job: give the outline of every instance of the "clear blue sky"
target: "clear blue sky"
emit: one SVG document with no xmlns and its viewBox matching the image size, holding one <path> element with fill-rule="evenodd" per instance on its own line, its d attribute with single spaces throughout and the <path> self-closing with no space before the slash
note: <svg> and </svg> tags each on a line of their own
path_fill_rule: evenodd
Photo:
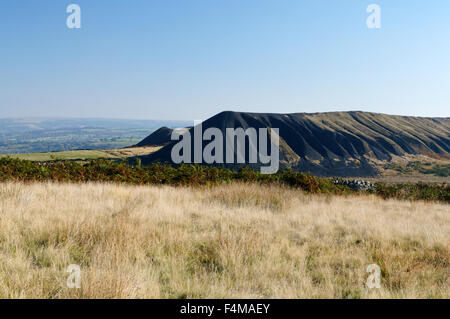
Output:
<svg viewBox="0 0 450 319">
<path fill-rule="evenodd" d="M 341 0 L 129 0 L 2 0 L 0 4 L 0 117 L 47 116 L 62 117 L 92 117 L 142 119 L 174 119 L 181 120 L 204 119 L 223 110 L 266 112 L 313 112 L 343 110 L 362 110 L 393 114 L 431 116 L 450 116 L 450 0 Z M 80 5 L 82 12 L 82 29 L 72 31 L 66 27 L 66 7 L 72 3 Z M 366 7 L 372 3 L 380 4 L 382 11 L 382 27 L 378 30 L 366 28 Z"/>
</svg>

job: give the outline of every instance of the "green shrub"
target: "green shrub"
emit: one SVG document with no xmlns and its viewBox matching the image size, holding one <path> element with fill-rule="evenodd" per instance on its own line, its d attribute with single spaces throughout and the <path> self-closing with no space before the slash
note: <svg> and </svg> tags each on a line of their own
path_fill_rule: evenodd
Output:
<svg viewBox="0 0 450 319">
<path fill-rule="evenodd" d="M 106 182 L 130 184 L 137 185 L 156 184 L 186 186 L 215 185 L 222 183 L 238 182 L 283 185 L 304 190 L 310 193 L 345 194 L 358 193 L 344 185 L 334 185 L 331 180 L 287 169 L 282 169 L 277 174 L 265 175 L 256 170 L 246 167 L 234 170 L 223 167 L 205 166 L 195 164 L 191 165 L 183 164 L 178 166 L 164 165 L 158 163 L 143 167 L 136 161 L 134 165 L 129 165 L 126 161 L 117 162 L 105 160 L 93 160 L 83 164 L 69 161 L 42 162 L 35 162 L 7 157 L 0 159 L 0 182 L 12 181 L 23 182 L 43 182 L 47 181 L 64 182 Z M 385 198 L 393 198 L 450 202 L 450 185 L 446 184 L 441 185 L 420 183 L 398 184 L 392 184 L 377 183 L 375 189 L 370 192 Z"/>
</svg>

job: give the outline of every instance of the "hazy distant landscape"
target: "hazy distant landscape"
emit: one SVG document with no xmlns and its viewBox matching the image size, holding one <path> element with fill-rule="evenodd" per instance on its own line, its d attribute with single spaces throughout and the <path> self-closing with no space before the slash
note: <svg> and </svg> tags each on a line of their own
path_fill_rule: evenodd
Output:
<svg viewBox="0 0 450 319">
<path fill-rule="evenodd" d="M 113 149 L 129 146 L 137 143 L 152 132 L 162 126 L 168 126 L 174 128 L 189 125 L 189 122 L 173 121 L 138 120 L 81 119 L 42 119 L 36 118 L 32 119 L 20 118 L 14 119 L 0 119 L 0 154 L 34 153 L 82 150 L 86 149 L 90 150 Z"/>
</svg>

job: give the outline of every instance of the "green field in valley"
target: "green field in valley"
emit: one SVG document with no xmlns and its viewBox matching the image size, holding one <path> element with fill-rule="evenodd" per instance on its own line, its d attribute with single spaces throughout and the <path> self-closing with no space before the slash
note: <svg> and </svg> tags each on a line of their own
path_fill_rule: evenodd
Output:
<svg viewBox="0 0 450 319">
<path fill-rule="evenodd" d="M 85 161 L 99 159 L 118 159 L 149 154 L 159 149 L 160 147 L 133 147 L 131 148 L 112 149 L 102 150 L 79 150 L 55 152 L 30 153 L 16 154 L 10 154 L 0 155 L 0 158 L 10 157 L 25 160 L 45 162 L 50 161 L 60 161 L 64 160 L 77 161 Z"/>
<path fill-rule="evenodd" d="M 81 160 L 104 159 L 113 159 L 122 158 L 119 156 L 111 153 L 107 151 L 99 150 L 78 150 L 74 151 L 51 152 L 37 153 L 14 154 L 6 155 L 0 155 L 0 157 L 7 157 L 7 156 L 24 160 L 39 161 L 67 160 Z"/>
</svg>

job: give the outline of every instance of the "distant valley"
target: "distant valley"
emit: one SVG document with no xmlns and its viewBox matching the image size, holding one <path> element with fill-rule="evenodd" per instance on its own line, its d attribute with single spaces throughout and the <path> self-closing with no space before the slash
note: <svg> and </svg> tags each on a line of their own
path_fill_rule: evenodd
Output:
<svg viewBox="0 0 450 319">
<path fill-rule="evenodd" d="M 141 120 L 84 119 L 52 119 L 30 118 L 17 118 L 13 119 L 0 119 L 0 154 L 8 154 L 53 152 L 83 150 L 91 150 L 114 149 L 129 146 L 137 143 L 154 130 L 162 126 L 176 127 L 188 125 L 188 122 L 176 121 Z"/>
</svg>

